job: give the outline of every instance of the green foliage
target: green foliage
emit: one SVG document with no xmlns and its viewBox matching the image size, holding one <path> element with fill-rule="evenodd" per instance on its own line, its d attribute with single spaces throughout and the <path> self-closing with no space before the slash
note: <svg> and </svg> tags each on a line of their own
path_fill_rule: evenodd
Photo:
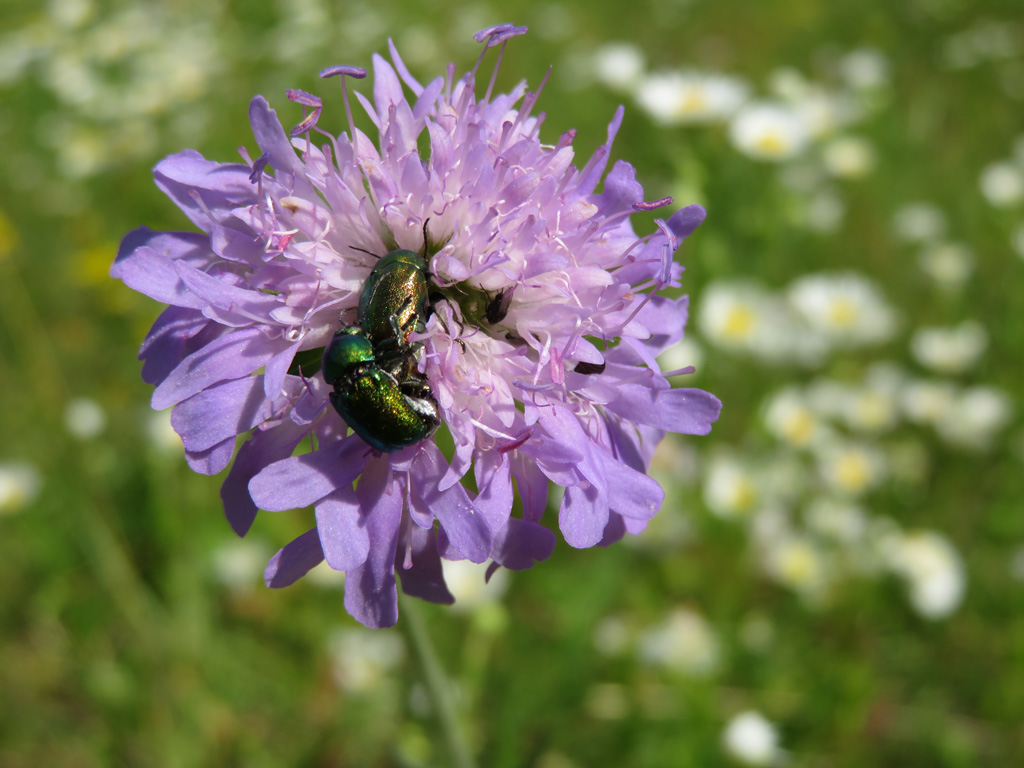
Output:
<svg viewBox="0 0 1024 768">
<path fill-rule="evenodd" d="M 681 441 L 684 463 L 698 475 L 673 477 L 662 516 L 638 542 L 588 552 L 560 546 L 549 563 L 511 577 L 507 595 L 470 613 L 423 606 L 443 665 L 459 686 L 458 708 L 481 766 L 709 766 L 734 764 L 720 738 L 731 716 L 753 708 L 775 723 L 790 766 L 1002 766 L 1024 764 L 1024 588 L 1021 441 L 1014 427 L 987 448 L 962 450 L 913 424 L 865 442 L 921 461 L 864 497 L 872 517 L 943 533 L 965 562 L 967 597 L 950 616 L 928 620 L 914 611 L 898 573 L 838 579 L 820 600 L 773 576 L 747 522 L 716 517 L 701 498 L 707 469 L 721 451 L 765 461 L 782 454 L 762 421 L 767 393 L 822 379 L 857 383 L 871 363 L 885 359 L 928 379 L 909 353 L 908 334 L 918 327 L 977 319 L 989 333 L 989 349 L 956 382 L 991 385 L 1020 398 L 1021 264 L 1011 246 L 1023 209 L 990 206 L 977 189 L 981 169 L 1012 154 L 1024 95 L 1024 36 L 1016 2 L 920 0 L 899 5 L 667 0 L 630 6 L 569 0 L 559 5 L 531 1 L 515 13 L 533 31 L 508 49 L 497 88 L 554 71 L 541 101 L 548 141 L 574 126 L 580 158 L 604 141 L 607 122 L 622 96 L 594 81 L 591 55 L 610 40 L 636 44 L 653 70 L 690 65 L 742 75 L 763 95 L 773 70 L 790 66 L 816 81 L 829 81 L 843 52 L 871 46 L 885 53 L 890 73 L 885 96 L 856 130 L 875 147 L 875 170 L 862 179 L 835 181 L 846 215 L 832 231 L 807 226 L 807 195 L 780 181 L 781 172 L 733 150 L 723 128 L 659 128 L 630 101 L 614 154 L 634 164 L 651 200 L 668 194 L 707 206 L 709 220 L 683 248 L 684 287 L 698 307 L 706 285 L 746 277 L 778 290 L 807 273 L 853 270 L 872 279 L 899 313 L 903 331 L 886 345 L 835 354 L 817 368 L 768 363 L 708 345 L 696 384 L 721 396 L 726 408 L 711 437 Z M 282 93 L 286 86 L 314 91 L 325 98 L 324 128 L 344 130 L 340 98 L 315 72 L 335 63 L 367 65 L 392 35 L 414 75 L 429 80 L 449 59 L 468 67 L 478 54 L 470 34 L 508 15 L 485 5 L 452 4 L 437 12 L 406 3 L 179 2 L 166 7 L 57 0 L 42 10 L 27 1 L 0 10 L 0 135 L 8 152 L 0 174 L 0 422 L 5 439 L 0 462 L 26 461 L 40 476 L 39 494 L 0 520 L 6 555 L 0 559 L 0 764 L 7 766 L 445 766 L 449 761 L 422 693 L 418 667 L 395 629 L 366 633 L 343 612 L 341 579 L 308 579 L 284 591 L 263 589 L 260 573 L 267 556 L 312 525 L 312 513 L 260 514 L 249 544 L 236 542 L 220 510 L 219 479 L 193 475 L 168 437 L 166 419 L 147 412 L 150 388 L 140 381 L 136 349 L 160 308 L 106 276 L 122 233 L 143 224 L 159 230 L 191 226 L 153 185 L 148 170 L 163 155 L 188 147 L 228 161 L 239 144 L 255 149 L 244 117 L 251 94 L 267 93 L 286 125 L 300 117 Z M 921 274 L 915 250 L 892 235 L 894 213 L 923 199 L 943 210 L 951 235 L 974 252 L 974 273 L 959 291 L 947 291 Z M 645 658 L 645 638 L 672 615 L 712 633 L 718 658 L 703 671 Z M 79 397 L 98 403 L 106 424 L 69 433 L 65 408 Z"/>
</svg>

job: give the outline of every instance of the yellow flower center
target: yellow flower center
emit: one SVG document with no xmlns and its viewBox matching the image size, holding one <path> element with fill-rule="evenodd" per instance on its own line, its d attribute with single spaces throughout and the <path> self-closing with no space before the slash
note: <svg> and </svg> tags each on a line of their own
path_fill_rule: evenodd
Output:
<svg viewBox="0 0 1024 768">
<path fill-rule="evenodd" d="M 803 543 L 792 543 L 786 549 L 781 556 L 779 564 L 779 572 L 783 581 L 794 586 L 807 586 L 813 583 L 816 579 L 818 568 L 818 561 L 812 549 Z"/>
<path fill-rule="evenodd" d="M 847 299 L 838 299 L 832 305 L 828 313 L 828 319 L 831 324 L 838 328 L 849 328 L 853 326 L 858 314 L 855 303 Z"/>
<path fill-rule="evenodd" d="M 771 157 L 777 157 L 786 153 L 788 146 L 782 135 L 776 131 L 770 131 L 761 135 L 754 143 L 755 148 L 759 150 L 763 155 Z"/>
<path fill-rule="evenodd" d="M 835 476 L 841 488 L 853 492 L 861 491 L 869 482 L 871 478 L 871 467 L 866 457 L 858 452 L 852 451 L 843 454 L 837 461 Z"/>
<path fill-rule="evenodd" d="M 686 92 L 679 106 L 679 112 L 684 114 L 689 113 L 706 111 L 708 107 L 708 101 L 705 93 L 703 89 L 691 89 Z"/>
<path fill-rule="evenodd" d="M 796 446 L 806 445 L 811 439 L 815 432 L 817 421 L 813 413 L 804 408 L 799 408 L 789 414 L 783 425 L 783 434 L 786 440 Z"/>
<path fill-rule="evenodd" d="M 743 306 L 737 306 L 730 309 L 726 317 L 723 327 L 723 334 L 727 338 L 739 341 L 749 337 L 754 327 L 756 318 L 755 312 L 749 307 Z"/>
</svg>

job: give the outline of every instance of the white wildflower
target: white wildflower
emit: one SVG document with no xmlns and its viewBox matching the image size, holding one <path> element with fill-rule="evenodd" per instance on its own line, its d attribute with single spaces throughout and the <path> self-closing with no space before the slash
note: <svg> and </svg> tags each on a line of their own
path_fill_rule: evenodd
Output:
<svg viewBox="0 0 1024 768">
<path fill-rule="evenodd" d="M 840 60 L 840 73 L 847 84 L 856 89 L 870 90 L 880 88 L 888 83 L 888 62 L 884 54 L 876 48 L 860 48 L 849 52 Z"/>
<path fill-rule="evenodd" d="M 263 573 L 269 554 L 265 545 L 259 541 L 249 538 L 230 540 L 213 551 L 211 557 L 213 573 L 217 581 L 232 592 L 241 593 L 263 586 Z"/>
<path fill-rule="evenodd" d="M 718 666 L 720 657 L 719 642 L 712 628 L 700 614 L 687 608 L 679 608 L 672 611 L 663 622 L 643 632 L 638 641 L 638 655 L 643 662 L 695 677 L 704 677 L 713 673 Z"/>
<path fill-rule="evenodd" d="M 863 507 L 846 499 L 840 499 L 828 497 L 818 497 L 809 504 L 804 515 L 807 526 L 810 530 L 822 537 L 846 545 L 854 545 L 866 536 L 868 516 Z"/>
<path fill-rule="evenodd" d="M 710 460 L 704 477 L 703 496 L 707 507 L 716 515 L 723 518 L 733 518 L 742 516 L 752 511 L 759 500 L 758 489 L 754 474 L 749 467 L 732 457 L 725 455 L 717 455 Z"/>
<path fill-rule="evenodd" d="M 894 568 L 908 581 L 911 602 L 916 611 L 924 617 L 930 619 L 944 618 L 956 610 L 962 600 L 966 585 L 966 579 L 963 565 L 958 553 L 944 536 L 934 531 L 919 531 L 904 535 Z"/>
<path fill-rule="evenodd" d="M 899 209 L 894 216 L 893 223 L 896 234 L 904 241 L 924 243 L 938 239 L 946 232 L 946 219 L 941 210 L 933 204 L 920 202 L 906 205 Z"/>
<path fill-rule="evenodd" d="M 961 243 L 944 242 L 926 246 L 919 258 L 919 263 L 921 270 L 939 285 L 946 288 L 954 289 L 959 287 L 967 280 L 974 268 L 974 257 L 970 248 Z"/>
<path fill-rule="evenodd" d="M 829 579 L 829 567 L 824 553 L 811 538 L 795 533 L 789 533 L 769 540 L 767 547 L 763 554 L 766 572 L 779 583 L 793 590 L 805 598 L 815 602 L 821 599 L 827 591 Z"/>
<path fill-rule="evenodd" d="M 88 398 L 76 398 L 69 401 L 65 409 L 64 416 L 65 425 L 69 433 L 74 437 L 80 440 L 90 440 L 98 436 L 104 431 L 107 421 L 106 414 L 101 405 L 95 401 Z"/>
<path fill-rule="evenodd" d="M 445 583 L 455 599 L 452 609 L 458 612 L 468 613 L 479 609 L 489 604 L 499 602 L 508 587 L 509 578 L 507 569 L 499 568 L 491 576 L 489 580 L 486 579 L 487 567 L 467 560 L 442 560 Z"/>
<path fill-rule="evenodd" d="M 805 392 L 798 388 L 790 386 L 779 391 L 769 397 L 764 414 L 764 422 L 769 431 L 778 439 L 794 447 L 801 448 L 806 447 L 822 437 L 826 432 L 826 428 L 812 406 Z"/>
<path fill-rule="evenodd" d="M 955 327 L 923 327 L 915 331 L 911 339 L 911 351 L 914 358 L 923 366 L 937 372 L 949 374 L 962 373 L 976 365 L 987 346 L 988 336 L 983 326 L 977 321 L 968 320 Z"/>
<path fill-rule="evenodd" d="M 919 424 L 935 424 L 951 410 L 956 399 L 958 391 L 956 386 L 947 381 L 911 380 L 904 385 L 900 397 L 903 412 L 911 422 Z"/>
<path fill-rule="evenodd" d="M 784 161 L 797 156 L 803 151 L 810 138 L 808 127 L 800 115 L 791 107 L 779 102 L 754 102 L 746 105 L 734 116 L 730 124 L 730 137 L 733 144 L 739 151 L 755 159 L 770 161 Z"/>
<path fill-rule="evenodd" d="M 636 44 L 617 42 L 603 45 L 595 51 L 593 61 L 594 74 L 599 82 L 616 91 L 630 91 L 636 87 L 643 73 L 645 64 L 643 51 Z"/>
<path fill-rule="evenodd" d="M 401 662 L 405 655 L 405 646 L 401 636 L 393 631 L 382 631 L 371 629 L 360 628 L 339 630 L 328 639 L 328 653 L 331 660 L 334 680 L 341 689 L 351 693 L 369 693 L 384 682 L 389 672 Z"/>
<path fill-rule="evenodd" d="M 40 474 L 34 466 L 26 462 L 18 461 L 0 463 L 0 517 L 11 515 L 19 512 L 33 502 L 38 495 L 41 485 L 41 479 Z"/>
<path fill-rule="evenodd" d="M 886 474 L 886 459 L 880 449 L 870 444 L 838 441 L 827 444 L 818 450 L 817 456 L 819 472 L 827 486 L 838 493 L 851 496 L 856 496 L 877 485 Z"/>
<path fill-rule="evenodd" d="M 809 274 L 796 280 L 788 290 L 788 300 L 809 326 L 824 334 L 831 342 L 844 346 L 855 346 L 881 343 L 892 337 L 896 324 L 895 315 L 873 282 L 861 275 L 854 273 Z"/>
<path fill-rule="evenodd" d="M 989 165 L 983 170 L 979 182 L 982 193 L 991 205 L 1001 208 L 1008 208 L 1017 205 L 1024 197 L 1024 172 L 1014 164 L 1007 162 L 998 162 Z"/>
<path fill-rule="evenodd" d="M 854 179 L 864 177 L 873 170 L 875 163 L 875 152 L 873 146 L 864 138 L 852 136 L 842 136 L 831 140 L 823 147 L 822 155 L 825 168 L 833 177 Z"/>
<path fill-rule="evenodd" d="M 753 766 L 768 766 L 780 762 L 779 734 L 774 725 L 757 711 L 744 711 L 732 718 L 725 728 L 722 739 L 725 750 L 733 757 L 745 764 Z"/>
<path fill-rule="evenodd" d="M 961 447 L 978 450 L 988 448 L 991 444 L 996 434 L 1009 423 L 1013 412 L 1013 404 L 1008 394 L 998 388 L 987 386 L 975 386 L 962 391 L 947 411 L 943 413 L 935 425 L 939 435 L 949 443 Z"/>
<path fill-rule="evenodd" d="M 720 73 L 683 70 L 650 74 L 639 82 L 636 96 L 639 106 L 658 122 L 665 125 L 702 124 L 724 121 L 746 101 L 747 87 L 741 80 Z"/>
</svg>

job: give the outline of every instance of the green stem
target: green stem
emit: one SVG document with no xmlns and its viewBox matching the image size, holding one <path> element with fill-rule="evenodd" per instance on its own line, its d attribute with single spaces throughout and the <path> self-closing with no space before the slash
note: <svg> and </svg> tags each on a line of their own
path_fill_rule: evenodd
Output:
<svg viewBox="0 0 1024 768">
<path fill-rule="evenodd" d="M 399 624 L 414 649 L 420 664 L 430 698 L 455 768 L 475 768 L 475 764 L 458 721 L 451 686 L 440 664 L 428 634 L 420 608 L 415 599 L 406 596 L 399 590 L 400 617 Z"/>
</svg>

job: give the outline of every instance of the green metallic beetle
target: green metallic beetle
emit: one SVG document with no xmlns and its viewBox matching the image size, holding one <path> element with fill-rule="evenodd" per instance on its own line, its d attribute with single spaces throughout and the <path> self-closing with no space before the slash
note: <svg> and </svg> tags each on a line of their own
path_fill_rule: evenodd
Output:
<svg viewBox="0 0 1024 768">
<path fill-rule="evenodd" d="M 441 424 L 438 407 L 427 382 L 419 376 L 411 362 L 404 364 L 409 372 L 402 381 L 379 364 L 373 345 L 363 328 L 355 326 L 338 330 L 325 349 L 322 367 L 325 380 L 333 389 L 330 398 L 332 405 L 353 431 L 371 446 L 383 452 L 394 452 L 428 438 Z"/>
<path fill-rule="evenodd" d="M 422 330 L 429 308 L 428 281 L 428 270 L 425 256 L 406 250 L 395 250 L 380 259 L 371 272 L 360 293 L 357 322 L 378 352 L 394 349 L 402 350 L 412 330 Z"/>
</svg>

